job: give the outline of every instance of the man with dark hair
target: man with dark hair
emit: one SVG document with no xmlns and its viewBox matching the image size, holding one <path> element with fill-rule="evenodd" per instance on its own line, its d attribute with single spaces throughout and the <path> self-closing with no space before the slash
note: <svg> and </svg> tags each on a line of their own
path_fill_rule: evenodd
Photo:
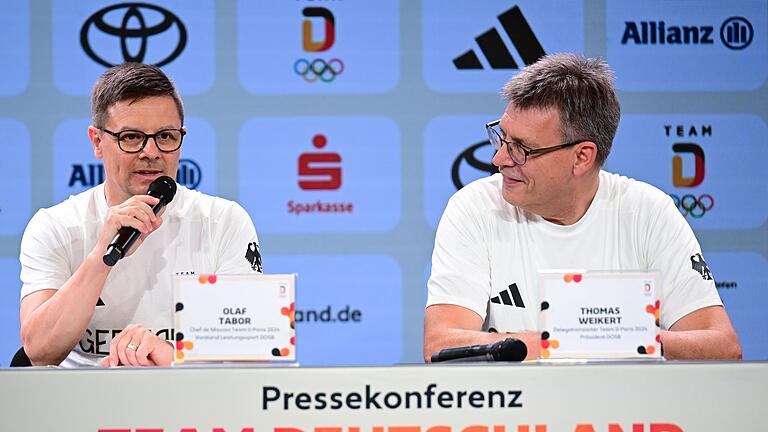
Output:
<svg viewBox="0 0 768 432">
<path fill-rule="evenodd" d="M 158 67 L 129 63 L 111 68 L 100 77 L 92 91 L 92 123 L 88 132 L 95 156 L 103 161 L 106 182 L 50 208 L 39 210 L 28 224 L 21 243 L 21 337 L 25 351 L 34 365 L 89 366 L 136 366 L 169 365 L 173 359 L 173 275 L 241 273 L 256 271 L 246 254 L 259 250 L 255 228 L 248 214 L 236 203 L 190 190 L 180 185 L 172 201 L 156 216 L 151 208 L 160 200 L 147 194 L 149 185 L 160 176 L 176 177 L 183 139 L 186 134 L 182 102 L 172 82 Z M 121 227 L 134 227 L 141 235 L 122 260 L 111 268 L 102 261 L 105 252 Z"/>
<path fill-rule="evenodd" d="M 500 173 L 475 181 L 457 192 L 449 201 L 436 234 L 425 319 L 424 354 L 427 362 L 431 354 L 447 347 L 492 343 L 513 335 L 527 344 L 529 358 L 538 358 L 541 340 L 537 330 L 536 272 L 541 269 L 578 268 L 593 270 L 660 270 L 664 292 L 662 299 L 661 338 L 666 359 L 741 359 L 741 347 L 718 294 L 694 234 L 669 197 L 651 185 L 600 170 L 609 153 L 619 123 L 620 109 L 613 85 L 613 74 L 603 61 L 570 54 L 548 55 L 519 73 L 505 85 L 502 95 L 509 103 L 501 119 L 486 124 L 490 141 L 497 150 L 493 160 Z M 515 306 L 490 302 L 492 296 L 509 295 Z"/>
</svg>

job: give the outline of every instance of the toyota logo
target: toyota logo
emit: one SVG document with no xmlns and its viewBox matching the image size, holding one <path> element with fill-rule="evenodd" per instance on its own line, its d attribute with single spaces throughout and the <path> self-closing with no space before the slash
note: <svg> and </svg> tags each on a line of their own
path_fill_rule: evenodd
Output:
<svg viewBox="0 0 768 432">
<path fill-rule="evenodd" d="M 451 178 L 453 183 L 457 190 L 462 188 L 466 183 L 462 180 L 460 171 L 463 164 L 465 164 L 477 170 L 491 175 L 499 171 L 493 164 L 492 164 L 479 159 L 477 155 L 478 151 L 484 147 L 491 147 L 491 143 L 487 140 L 475 144 L 463 151 L 453 162 L 451 170 Z"/>
<path fill-rule="evenodd" d="M 111 63 L 94 51 L 89 38 L 89 33 L 93 27 L 105 34 L 119 38 L 122 57 L 124 62 L 134 62 L 143 63 L 147 52 L 147 44 L 150 37 L 163 33 L 174 27 L 178 30 L 178 41 L 175 48 L 171 53 L 161 60 L 152 64 L 161 67 L 176 59 L 186 46 L 187 36 L 185 27 L 179 18 L 166 9 L 154 5 L 143 3 L 122 3 L 103 8 L 92 15 L 84 22 L 80 35 L 81 44 L 88 57 L 107 68 L 123 62 Z M 122 11 L 122 17 L 118 27 L 105 21 L 105 16 L 114 11 Z M 133 40 L 138 40 L 138 51 L 133 54 L 129 48 L 129 42 Z M 160 19 L 148 23 L 144 13 L 150 11 L 150 17 L 159 15 Z M 114 12 L 113 16 L 119 14 Z"/>
</svg>

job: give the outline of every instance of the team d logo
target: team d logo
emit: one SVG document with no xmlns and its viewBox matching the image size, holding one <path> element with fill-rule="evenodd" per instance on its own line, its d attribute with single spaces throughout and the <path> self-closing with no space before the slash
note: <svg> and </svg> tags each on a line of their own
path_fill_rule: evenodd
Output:
<svg viewBox="0 0 768 432">
<path fill-rule="evenodd" d="M 673 186 L 678 187 L 694 187 L 699 185 L 703 182 L 705 174 L 705 155 L 703 149 L 698 145 L 694 143 L 674 143 L 673 150 L 676 154 L 673 158 Z M 689 154 L 693 155 L 695 163 L 693 176 L 688 176 L 684 175 L 682 154 Z"/>
<path fill-rule="evenodd" d="M 302 50 L 307 53 L 316 53 L 325 52 L 332 48 L 336 40 L 335 17 L 329 9 L 322 7 L 308 7 L 303 9 L 302 14 L 305 18 L 302 22 Z M 344 64 L 342 60 L 335 58 L 308 57 L 296 60 L 294 64 L 294 72 L 303 78 L 304 82 L 311 83 L 319 82 L 332 83 L 344 70 Z"/>
<path fill-rule="evenodd" d="M 109 67 L 126 62 L 150 63 L 160 67 L 170 63 L 180 55 L 187 43 L 187 31 L 181 20 L 168 10 L 152 4 L 131 2 L 108 6 L 91 15 L 82 26 L 80 34 L 80 42 L 85 53 L 96 62 L 104 66 Z"/>
<path fill-rule="evenodd" d="M 674 153 L 672 160 L 672 186 L 683 190 L 679 193 L 669 194 L 675 204 L 685 217 L 700 218 L 713 209 L 715 204 L 714 197 L 708 193 L 691 193 L 691 189 L 698 187 L 704 182 L 706 169 L 705 161 L 706 161 L 704 149 L 697 142 L 676 142 L 671 146 Z M 679 125 L 675 127 L 667 125 L 665 129 L 666 136 L 673 136 L 698 139 L 712 137 L 712 125 L 695 126 L 687 125 Z"/>
</svg>

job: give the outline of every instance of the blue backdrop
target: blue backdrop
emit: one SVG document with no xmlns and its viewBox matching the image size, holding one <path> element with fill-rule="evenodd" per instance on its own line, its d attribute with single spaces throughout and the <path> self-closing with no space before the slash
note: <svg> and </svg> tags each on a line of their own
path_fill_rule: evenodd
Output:
<svg viewBox="0 0 768 432">
<path fill-rule="evenodd" d="M 15 0 L 4 5 L 0 20 L 0 146 L 0 365 L 7 365 L 18 345 L 19 243 L 26 223 L 38 208 L 47 207 L 103 181 L 103 167 L 93 156 L 87 137 L 90 86 L 108 65 L 130 60 L 159 64 L 177 83 L 187 107 L 187 129 L 178 181 L 192 188 L 238 201 L 250 212 L 261 238 L 265 272 L 299 272 L 297 315 L 298 357 L 303 365 L 420 363 L 425 286 L 435 229 L 448 198 L 459 187 L 494 170 L 483 124 L 499 117 L 505 106 L 497 94 L 509 77 L 542 54 L 567 51 L 605 58 L 615 69 L 623 117 L 607 168 L 651 183 L 673 196 L 697 234 L 748 359 L 768 359 L 768 261 L 768 183 L 761 177 L 768 154 L 768 90 L 768 2 L 760 1 L 578 1 L 348 0 L 242 1 L 180 0 L 133 2 L 85 0 Z"/>
</svg>

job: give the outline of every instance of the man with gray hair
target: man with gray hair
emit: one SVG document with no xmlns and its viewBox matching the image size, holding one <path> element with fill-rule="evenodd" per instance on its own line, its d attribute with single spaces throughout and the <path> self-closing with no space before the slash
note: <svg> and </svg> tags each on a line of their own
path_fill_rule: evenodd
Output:
<svg viewBox="0 0 768 432">
<path fill-rule="evenodd" d="M 664 291 L 660 321 L 662 348 L 667 359 L 741 359 L 741 347 L 701 255 L 701 249 L 690 227 L 665 193 L 648 184 L 602 170 L 619 123 L 620 109 L 613 85 L 613 74 L 605 62 L 569 54 L 548 55 L 523 70 L 506 84 L 501 95 L 509 102 L 501 118 L 485 125 L 496 152 L 492 162 L 500 172 L 467 185 L 451 198 L 439 224 L 435 241 L 425 317 L 424 354 L 428 362 L 431 354 L 450 347 L 494 343 L 512 335 L 526 343 L 529 359 L 539 357 L 541 341 L 537 328 L 536 286 L 538 269 L 581 268 L 592 270 L 660 270 Z M 513 301 L 515 307 L 489 301 L 503 293 Z"/>
<path fill-rule="evenodd" d="M 183 139 L 187 133 L 182 102 L 171 80 L 156 66 L 128 62 L 107 70 L 98 80 L 92 89 L 92 125 L 88 127 L 88 135 L 96 158 L 104 162 L 105 182 L 50 208 L 39 210 L 28 224 L 22 239 L 20 257 L 22 282 L 20 312 L 22 347 L 34 365 L 89 366 L 143 366 L 168 365 L 174 360 L 173 287 L 174 275 L 191 275 L 262 272 L 257 235 L 250 217 L 237 203 L 178 186 L 171 202 L 157 215 L 152 209 L 160 200 L 148 194 L 149 185 L 164 176 L 176 178 Z M 116 263 L 104 255 L 121 227 L 131 227 L 141 234 L 132 246 L 126 246 L 126 257 Z"/>
</svg>

